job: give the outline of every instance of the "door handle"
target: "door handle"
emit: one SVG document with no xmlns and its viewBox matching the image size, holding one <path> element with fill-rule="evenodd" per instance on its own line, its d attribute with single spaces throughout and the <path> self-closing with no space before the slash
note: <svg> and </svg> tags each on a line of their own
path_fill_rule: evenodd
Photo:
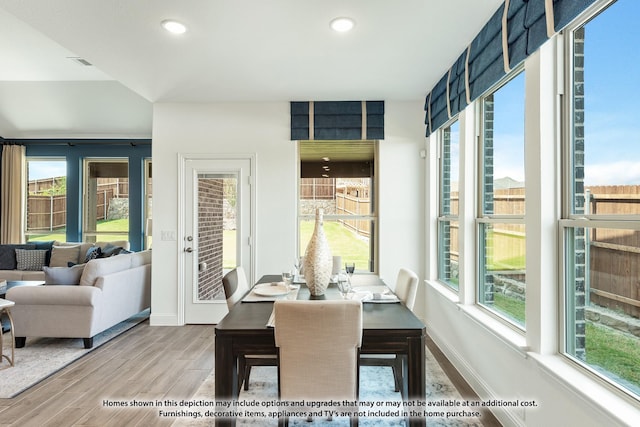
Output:
<svg viewBox="0 0 640 427">
<path fill-rule="evenodd" d="M 184 249 L 184 252 L 191 253 L 193 252 L 193 249 L 190 247 L 188 247 Z"/>
</svg>

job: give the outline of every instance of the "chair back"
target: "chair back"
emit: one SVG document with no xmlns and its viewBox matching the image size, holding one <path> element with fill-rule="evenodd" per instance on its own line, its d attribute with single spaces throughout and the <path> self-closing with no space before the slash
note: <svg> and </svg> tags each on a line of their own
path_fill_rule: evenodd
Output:
<svg viewBox="0 0 640 427">
<path fill-rule="evenodd" d="M 413 310 L 415 304 L 419 280 L 417 274 L 408 269 L 401 268 L 398 273 L 395 289 L 395 292 L 399 299 L 403 301 L 409 310 Z"/>
<path fill-rule="evenodd" d="M 222 279 L 223 286 L 227 305 L 229 310 L 249 291 L 250 287 L 248 283 L 244 269 L 239 266 L 226 274 Z"/>
<path fill-rule="evenodd" d="M 346 300 L 279 300 L 274 303 L 275 343 L 279 350 L 279 391 L 281 400 L 307 400 L 311 399 L 324 400 L 357 399 L 358 389 L 358 366 L 359 350 L 362 340 L 362 305 L 360 301 Z"/>
</svg>

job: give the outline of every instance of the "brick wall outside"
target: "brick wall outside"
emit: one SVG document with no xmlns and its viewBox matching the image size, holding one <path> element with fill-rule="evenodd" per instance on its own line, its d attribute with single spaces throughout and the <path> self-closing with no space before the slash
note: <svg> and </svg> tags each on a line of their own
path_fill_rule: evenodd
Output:
<svg viewBox="0 0 640 427">
<path fill-rule="evenodd" d="M 223 201 L 224 197 L 223 188 L 223 179 L 201 178 L 198 181 L 198 239 L 199 243 L 198 252 L 198 262 L 201 266 L 206 262 L 206 269 L 201 269 L 198 274 L 198 300 L 211 300 L 225 296 L 221 282 L 223 275 L 223 224 L 224 214 Z"/>
</svg>

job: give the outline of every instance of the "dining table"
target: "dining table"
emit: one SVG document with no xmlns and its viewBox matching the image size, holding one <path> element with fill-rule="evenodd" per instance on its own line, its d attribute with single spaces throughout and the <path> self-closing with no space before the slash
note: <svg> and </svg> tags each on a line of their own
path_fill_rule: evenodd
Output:
<svg viewBox="0 0 640 427">
<path fill-rule="evenodd" d="M 363 299 L 363 324 L 361 354 L 392 354 L 404 356 L 406 362 L 403 368 L 403 399 L 413 405 L 417 402 L 424 402 L 426 398 L 425 345 L 426 328 L 423 322 L 401 302 L 377 301 Z M 240 303 L 236 304 L 215 327 L 215 401 L 231 401 L 239 399 L 238 368 L 238 357 L 242 355 L 277 355 L 274 336 L 274 328 L 269 324 L 275 298 L 257 298 L 250 290 Z M 357 274 L 352 277 L 354 294 L 374 290 L 387 289 L 386 296 L 390 291 L 376 274 Z M 323 296 L 312 296 L 305 285 L 301 284 L 295 292 L 284 297 L 301 300 L 318 299 L 341 299 L 342 295 L 334 284 L 330 284 Z M 282 280 L 280 275 L 265 275 L 255 284 L 277 283 Z M 215 426 L 235 426 L 236 418 L 216 418 Z M 426 426 L 426 421 L 423 416 L 409 417 L 409 426 Z"/>
</svg>

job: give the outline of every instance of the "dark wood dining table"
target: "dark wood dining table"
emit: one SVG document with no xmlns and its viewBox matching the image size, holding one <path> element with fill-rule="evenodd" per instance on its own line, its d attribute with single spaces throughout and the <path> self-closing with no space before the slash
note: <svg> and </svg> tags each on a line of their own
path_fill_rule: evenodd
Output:
<svg viewBox="0 0 640 427">
<path fill-rule="evenodd" d="M 404 369 L 404 396 L 406 400 L 424 402 L 426 397 L 425 348 L 426 329 L 424 323 L 402 303 L 365 303 L 363 305 L 363 332 L 361 354 L 391 354 L 406 355 L 406 362 Z M 273 307 L 273 301 L 264 302 L 243 302 L 238 304 L 215 326 L 215 397 L 217 401 L 237 400 L 239 396 L 238 377 L 238 356 L 245 354 L 278 354 L 275 345 L 273 328 L 267 326 Z M 296 299 L 340 299 L 341 295 L 335 285 L 330 285 L 323 297 L 312 297 L 305 285 L 301 285 Z M 377 275 L 355 275 L 353 284 L 367 286 L 384 284 Z M 236 418 L 216 418 L 215 426 L 235 426 Z M 409 426 L 426 426 L 425 417 L 410 417 Z M 280 275 L 265 275 L 257 283 L 267 283 L 281 280 Z"/>
</svg>

